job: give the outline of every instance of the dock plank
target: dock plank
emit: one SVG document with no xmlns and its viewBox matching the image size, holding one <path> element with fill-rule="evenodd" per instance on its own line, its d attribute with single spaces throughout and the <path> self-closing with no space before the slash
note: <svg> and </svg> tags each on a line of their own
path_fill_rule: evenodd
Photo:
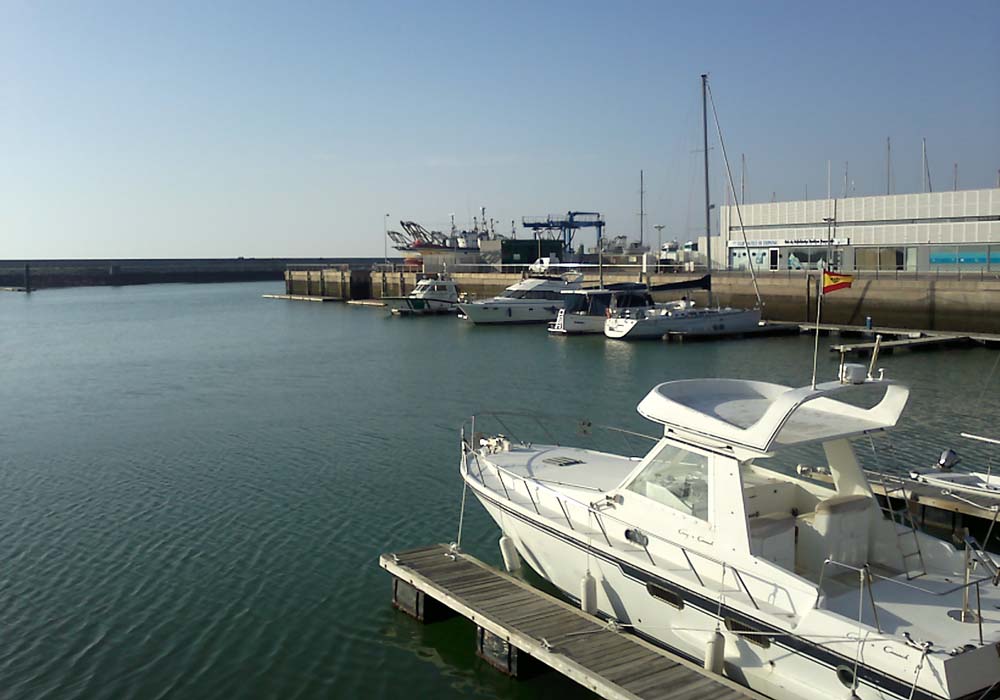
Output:
<svg viewBox="0 0 1000 700">
<path fill-rule="evenodd" d="M 724 677 L 711 674 L 698 666 L 658 648 L 625 631 L 617 629 L 569 604 L 463 553 L 450 553 L 445 545 L 435 545 L 381 556 L 379 565 L 394 576 L 405 581 L 536 659 L 603 697 L 618 700 L 641 700 L 664 697 L 665 685 L 672 700 L 696 700 L 709 697 L 721 700 L 762 699 L 760 695 Z"/>
</svg>

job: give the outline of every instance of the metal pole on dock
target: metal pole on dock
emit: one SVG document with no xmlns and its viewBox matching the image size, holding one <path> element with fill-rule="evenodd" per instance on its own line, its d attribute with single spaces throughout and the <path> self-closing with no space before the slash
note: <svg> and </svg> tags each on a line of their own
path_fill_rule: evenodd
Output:
<svg viewBox="0 0 1000 700">
<path fill-rule="evenodd" d="M 703 124 L 704 171 L 705 207 L 706 235 L 706 263 L 708 274 L 712 274 L 711 253 L 711 226 L 710 213 L 709 164 L 707 120 L 707 74 L 702 74 Z M 709 285 L 708 294 L 708 307 L 712 306 L 712 294 L 711 285 Z"/>
<path fill-rule="evenodd" d="M 24 289 L 25 293 L 31 293 L 30 265 L 26 263 L 24 267 Z"/>
<path fill-rule="evenodd" d="M 823 280 L 821 271 L 819 283 L 816 318 L 816 324 L 814 346 L 814 354 L 811 386 L 814 390 L 816 388 L 818 349 L 820 330 L 820 325 L 821 307 L 823 295 Z"/>
</svg>

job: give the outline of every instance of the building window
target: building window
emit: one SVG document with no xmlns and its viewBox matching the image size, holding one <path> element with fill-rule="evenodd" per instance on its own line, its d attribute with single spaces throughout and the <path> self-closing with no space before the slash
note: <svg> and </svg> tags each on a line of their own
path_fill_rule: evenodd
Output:
<svg viewBox="0 0 1000 700">
<path fill-rule="evenodd" d="M 932 269 L 943 270 L 953 270 L 957 269 L 958 259 L 958 250 L 957 246 L 931 246 L 929 252 L 929 263 Z"/>
<path fill-rule="evenodd" d="M 987 268 L 988 263 L 988 250 L 986 246 L 959 246 L 957 256 L 959 265 L 965 267 Z"/>
<path fill-rule="evenodd" d="M 703 520 L 708 520 L 708 462 L 707 457 L 673 445 L 665 445 L 627 487 L 627 489 L 681 512 Z"/>
</svg>

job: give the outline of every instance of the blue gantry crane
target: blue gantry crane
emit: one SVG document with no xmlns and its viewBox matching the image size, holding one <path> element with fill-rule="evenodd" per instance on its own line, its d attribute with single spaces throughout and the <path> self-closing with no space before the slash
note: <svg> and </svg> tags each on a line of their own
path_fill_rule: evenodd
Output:
<svg viewBox="0 0 1000 700">
<path fill-rule="evenodd" d="M 602 241 L 605 222 L 601 214 L 596 212 L 587 212 L 571 211 L 563 215 L 555 215 L 551 214 L 543 217 L 522 217 L 522 227 L 533 231 L 535 237 L 539 237 L 544 233 L 554 234 L 558 232 L 564 244 L 564 249 L 568 251 L 572 250 L 573 240 L 576 230 L 584 228 L 597 228 L 597 241 Z"/>
</svg>

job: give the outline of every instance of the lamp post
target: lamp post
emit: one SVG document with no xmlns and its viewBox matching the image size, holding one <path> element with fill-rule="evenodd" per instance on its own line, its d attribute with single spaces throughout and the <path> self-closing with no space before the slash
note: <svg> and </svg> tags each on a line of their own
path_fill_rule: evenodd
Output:
<svg viewBox="0 0 1000 700">
<path fill-rule="evenodd" d="M 388 265 L 387 248 L 387 221 L 390 215 L 389 213 L 386 213 L 383 218 L 383 232 L 384 254 L 384 263 Z"/>
<path fill-rule="evenodd" d="M 657 230 L 658 236 L 658 244 L 656 252 L 656 265 L 657 271 L 659 271 L 660 261 L 660 257 L 662 253 L 662 231 L 666 226 L 662 224 L 658 224 L 653 227 Z"/>
</svg>

